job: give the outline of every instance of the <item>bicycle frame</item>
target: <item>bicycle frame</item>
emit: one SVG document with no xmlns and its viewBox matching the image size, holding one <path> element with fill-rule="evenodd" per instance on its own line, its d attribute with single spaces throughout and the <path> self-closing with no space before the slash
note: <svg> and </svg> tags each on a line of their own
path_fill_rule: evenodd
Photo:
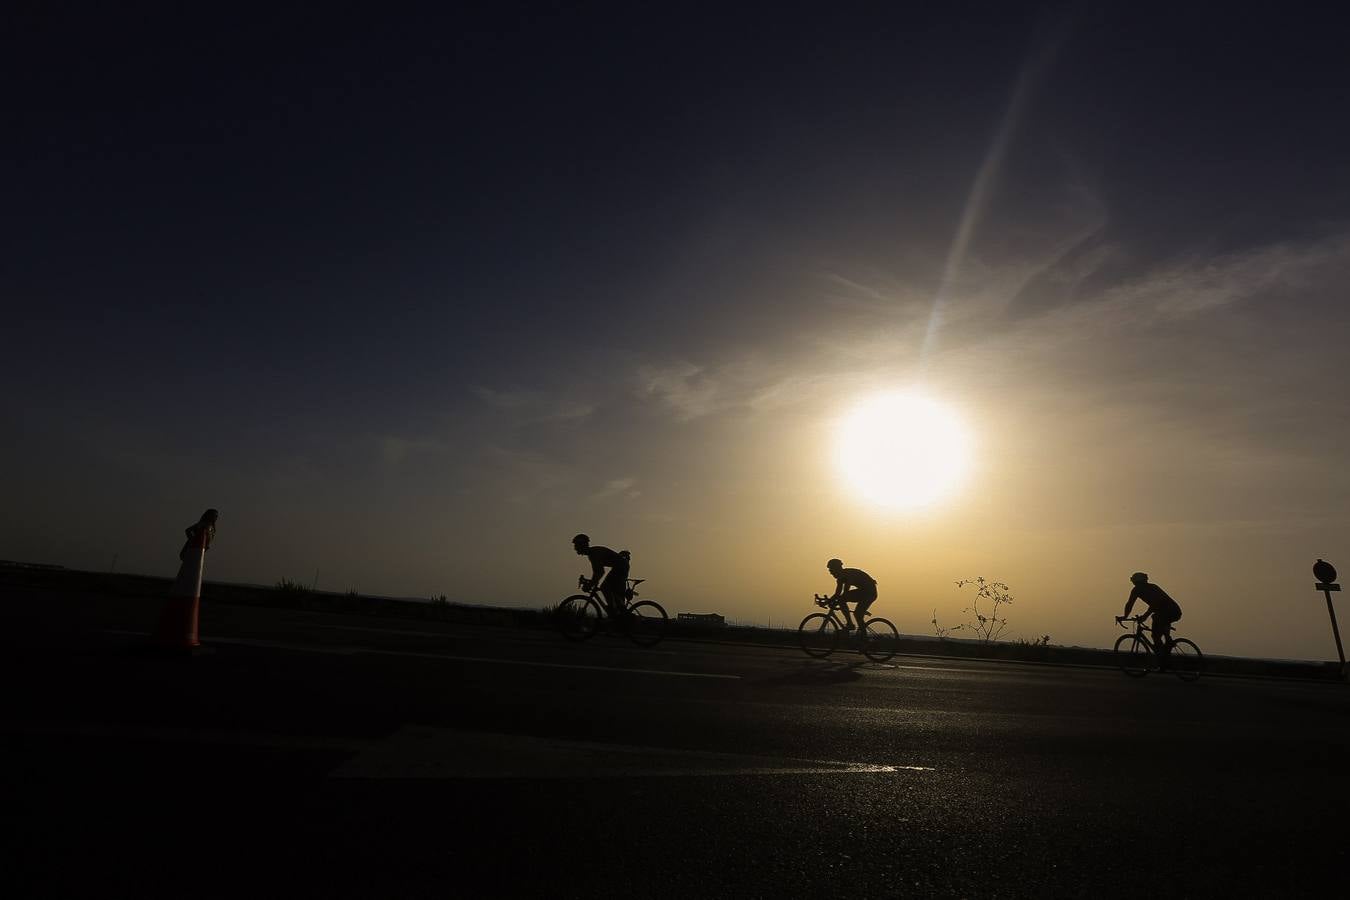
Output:
<svg viewBox="0 0 1350 900">
<path fill-rule="evenodd" d="M 855 623 L 858 617 L 855 609 L 850 615 L 847 609 L 848 600 L 843 597 L 835 598 L 828 598 L 817 595 L 815 599 L 816 604 L 827 611 L 829 617 L 841 631 L 851 622 Z"/>
<path fill-rule="evenodd" d="M 611 616 L 609 608 L 608 598 L 602 593 L 598 584 L 594 585 L 587 589 L 587 578 L 583 575 L 578 578 L 578 588 L 586 590 L 589 598 L 595 600 L 601 612 L 602 618 Z M 624 602 L 625 600 L 625 612 L 633 605 L 635 599 L 639 594 L 635 587 L 647 579 L 625 579 Z"/>
<path fill-rule="evenodd" d="M 1157 647 L 1150 638 L 1150 630 L 1146 630 L 1144 626 L 1145 616 L 1131 616 L 1135 624 L 1135 635 L 1150 653 L 1157 654 Z M 1166 637 L 1168 647 L 1174 646 L 1176 640 L 1169 627 Z M 1121 628 L 1127 627 L 1121 621 Z"/>
</svg>

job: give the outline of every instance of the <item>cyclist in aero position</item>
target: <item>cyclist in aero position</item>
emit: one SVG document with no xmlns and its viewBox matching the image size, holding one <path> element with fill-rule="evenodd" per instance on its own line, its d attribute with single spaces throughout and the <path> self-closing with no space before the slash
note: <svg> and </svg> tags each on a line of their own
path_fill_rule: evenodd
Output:
<svg viewBox="0 0 1350 900">
<path fill-rule="evenodd" d="M 616 552 L 606 547 L 591 545 L 589 536 L 583 533 L 573 537 L 573 544 L 576 554 L 588 557 L 593 569 L 593 577 L 586 584 L 587 591 L 597 586 L 604 597 L 612 615 L 617 618 L 623 615 L 626 603 L 625 593 L 630 561 L 626 551 Z M 609 568 L 608 574 L 601 580 L 605 568 Z"/>
<path fill-rule="evenodd" d="M 1126 602 L 1123 615 L 1116 618 L 1119 623 L 1129 618 L 1136 599 L 1141 601 L 1149 608 L 1144 617 L 1152 616 L 1151 630 L 1153 642 L 1159 665 L 1162 670 L 1168 669 L 1168 655 L 1171 649 L 1170 636 L 1172 625 L 1182 617 L 1180 605 L 1159 586 L 1148 581 L 1148 575 L 1138 571 L 1129 577 L 1134 586 Z"/>
<path fill-rule="evenodd" d="M 857 633 L 861 636 L 864 632 L 864 623 L 869 607 L 877 599 L 877 582 L 865 572 L 856 568 L 845 568 L 839 558 L 832 558 L 827 563 L 827 569 L 836 580 L 836 589 L 830 600 L 840 600 L 846 622 L 845 629 L 853 632 L 855 625 L 849 614 L 848 602 L 856 603 L 856 621 Z"/>
</svg>

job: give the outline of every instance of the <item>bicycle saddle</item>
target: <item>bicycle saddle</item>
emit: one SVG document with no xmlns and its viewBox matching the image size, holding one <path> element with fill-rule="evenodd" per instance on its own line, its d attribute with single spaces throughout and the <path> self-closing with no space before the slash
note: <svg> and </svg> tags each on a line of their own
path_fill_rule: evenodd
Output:
<svg viewBox="0 0 1350 900">
<path fill-rule="evenodd" d="M 629 579 L 628 581 L 631 586 L 634 587 L 644 582 L 647 579 Z"/>
</svg>

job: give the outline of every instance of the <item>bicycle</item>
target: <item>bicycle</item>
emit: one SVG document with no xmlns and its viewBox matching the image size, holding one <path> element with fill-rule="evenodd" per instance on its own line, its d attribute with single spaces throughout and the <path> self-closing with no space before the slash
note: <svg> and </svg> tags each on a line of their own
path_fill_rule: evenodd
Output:
<svg viewBox="0 0 1350 900">
<path fill-rule="evenodd" d="M 558 629 L 567 639 L 578 642 L 588 640 L 597 633 L 606 619 L 613 619 L 598 585 L 589 585 L 585 576 L 578 578 L 578 587 L 587 590 L 587 593 L 572 595 L 560 602 L 555 613 Z M 624 597 L 625 607 L 619 619 L 619 629 L 637 645 L 645 648 L 654 646 L 664 638 L 668 619 L 667 613 L 661 605 L 651 600 L 633 601 L 638 594 L 636 587 L 646 579 L 626 579 Z"/>
<path fill-rule="evenodd" d="M 815 604 L 829 611 L 809 614 L 802 621 L 798 630 L 798 640 L 803 651 L 809 656 L 816 658 L 825 658 L 835 651 L 840 643 L 841 635 L 846 633 L 845 624 L 837 613 L 843 606 L 846 600 L 815 595 Z M 879 617 L 868 617 L 856 649 L 871 661 L 881 663 L 890 660 L 898 650 L 898 631 L 889 620 Z"/>
<path fill-rule="evenodd" d="M 1143 623 L 1147 616 L 1131 616 L 1136 628 L 1133 633 L 1120 636 L 1114 647 L 1114 656 L 1116 663 L 1127 676 L 1141 677 L 1160 668 L 1155 646 L 1144 629 Z M 1198 679 L 1202 673 L 1204 665 L 1203 654 L 1194 642 L 1185 638 L 1174 638 L 1168 634 L 1169 647 L 1169 670 L 1183 681 L 1192 682 Z M 1123 628 L 1127 627 L 1120 616 L 1116 622 Z"/>
</svg>

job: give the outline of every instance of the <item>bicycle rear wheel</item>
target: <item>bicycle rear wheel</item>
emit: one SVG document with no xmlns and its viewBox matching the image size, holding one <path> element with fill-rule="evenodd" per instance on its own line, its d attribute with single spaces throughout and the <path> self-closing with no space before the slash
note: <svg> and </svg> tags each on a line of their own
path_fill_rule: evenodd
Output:
<svg viewBox="0 0 1350 900">
<path fill-rule="evenodd" d="M 643 600 L 628 606 L 626 628 L 628 636 L 637 646 L 648 647 L 656 645 L 664 638 L 668 617 L 664 608 L 654 601 Z"/>
<path fill-rule="evenodd" d="M 1121 636 L 1117 641 L 1114 648 L 1114 658 L 1116 663 L 1126 675 L 1134 677 L 1141 677 L 1147 674 L 1151 668 L 1153 654 L 1149 650 L 1142 639 L 1137 634 L 1127 634 Z"/>
<path fill-rule="evenodd" d="M 1197 680 L 1202 673 L 1204 664 L 1203 656 L 1197 645 L 1188 639 L 1175 639 L 1169 655 L 1169 666 L 1172 672 L 1183 681 L 1190 682 Z"/>
<path fill-rule="evenodd" d="M 823 658 L 829 656 L 836 648 L 839 638 L 840 630 L 836 622 L 830 615 L 823 613 L 813 613 L 804 618 L 798 629 L 799 643 L 804 652 L 815 658 Z"/>
<path fill-rule="evenodd" d="M 603 614 L 596 600 L 586 595 L 574 595 L 565 599 L 559 604 L 554 613 L 556 626 L 563 636 L 572 641 L 584 641 L 592 637 L 598 632 Z"/>
<path fill-rule="evenodd" d="M 859 649 L 869 660 L 880 663 L 890 660 L 898 650 L 899 634 L 893 623 L 884 618 L 870 618 L 866 621 L 864 637 Z"/>
</svg>

